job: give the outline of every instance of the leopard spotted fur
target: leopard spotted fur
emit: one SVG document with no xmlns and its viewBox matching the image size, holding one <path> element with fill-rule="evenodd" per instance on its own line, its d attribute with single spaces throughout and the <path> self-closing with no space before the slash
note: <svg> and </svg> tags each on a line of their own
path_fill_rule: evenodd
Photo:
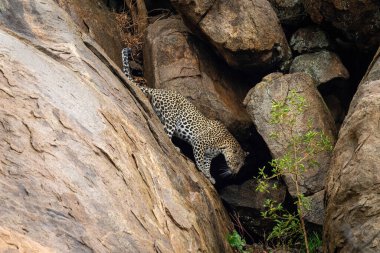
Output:
<svg viewBox="0 0 380 253">
<path fill-rule="evenodd" d="M 238 142 L 221 122 L 216 120 L 210 120 L 200 113 L 198 109 L 184 97 L 176 91 L 161 89 L 154 89 L 138 85 L 141 90 L 148 96 L 155 112 L 164 126 L 165 131 L 170 139 L 174 135 L 191 144 L 198 169 L 202 171 L 207 178 L 214 184 L 215 180 L 210 173 L 211 160 L 218 155 L 223 154 L 227 163 L 229 171 L 226 174 L 237 174 L 244 163 L 247 153 L 241 147 Z M 123 70 L 129 79 L 133 81 L 131 75 L 128 61 L 130 52 L 129 47 L 122 50 L 123 66 Z"/>
</svg>

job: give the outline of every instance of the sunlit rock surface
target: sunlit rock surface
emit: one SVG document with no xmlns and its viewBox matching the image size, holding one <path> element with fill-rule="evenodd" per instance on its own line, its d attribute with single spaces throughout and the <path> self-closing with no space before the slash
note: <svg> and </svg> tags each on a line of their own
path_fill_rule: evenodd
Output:
<svg viewBox="0 0 380 253">
<path fill-rule="evenodd" d="M 0 3 L 0 207 L 0 252 L 124 252 L 233 252 L 225 239 L 231 224 L 215 190 L 191 162 L 178 153 L 167 137 L 144 95 L 133 85 L 125 81 L 121 72 L 98 45 L 72 21 L 70 16 L 52 0 L 7 0 Z"/>
</svg>

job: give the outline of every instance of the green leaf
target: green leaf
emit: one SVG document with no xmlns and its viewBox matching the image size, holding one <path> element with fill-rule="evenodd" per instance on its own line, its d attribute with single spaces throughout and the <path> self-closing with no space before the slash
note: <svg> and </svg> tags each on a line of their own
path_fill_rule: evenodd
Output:
<svg viewBox="0 0 380 253">
<path fill-rule="evenodd" d="M 231 247 L 232 247 L 238 250 L 238 251 L 243 253 L 244 251 L 245 253 L 244 248 L 246 246 L 246 242 L 245 240 L 241 238 L 240 234 L 235 230 L 232 233 L 227 236 L 227 240 Z"/>
</svg>

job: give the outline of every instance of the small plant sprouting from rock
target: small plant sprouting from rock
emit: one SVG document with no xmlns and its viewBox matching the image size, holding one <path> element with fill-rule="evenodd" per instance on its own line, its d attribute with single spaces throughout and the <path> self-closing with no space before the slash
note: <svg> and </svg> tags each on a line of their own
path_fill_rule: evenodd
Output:
<svg viewBox="0 0 380 253">
<path fill-rule="evenodd" d="M 321 251 L 322 243 L 321 235 L 315 232 L 313 232 L 310 237 L 309 242 L 309 251 L 313 253 Z"/>
<path fill-rule="evenodd" d="M 303 240 L 305 247 L 305 252 L 310 253 L 309 244 L 304 219 L 304 215 L 305 211 L 310 210 L 310 199 L 301 193 L 300 184 L 303 173 L 318 166 L 316 159 L 317 155 L 321 152 L 327 152 L 332 150 L 332 144 L 328 137 L 322 132 L 314 129 L 312 119 L 306 120 L 307 128 L 303 133 L 295 131 L 295 127 L 299 120 L 305 113 L 307 106 L 305 98 L 295 90 L 290 90 L 286 98 L 282 101 L 273 101 L 270 116 L 270 124 L 275 125 L 278 131 L 271 134 L 271 138 L 278 139 L 282 134 L 288 142 L 284 154 L 280 157 L 274 159 L 269 163 L 271 167 L 271 173 L 269 174 L 265 171 L 265 167 L 259 170 L 257 190 L 262 192 L 267 191 L 269 187 L 276 188 L 276 185 L 270 186 L 268 180 L 285 175 L 289 175 L 294 183 L 296 192 L 296 198 L 295 203 L 298 211 L 294 214 L 284 209 L 281 203 L 276 203 L 272 200 L 266 200 L 265 205 L 266 211 L 262 212 L 262 216 L 275 221 L 275 226 L 269 235 L 268 240 L 275 239 L 286 243 L 290 246 Z"/>
<path fill-rule="evenodd" d="M 241 237 L 239 233 L 235 230 L 232 233 L 227 236 L 227 240 L 229 244 L 230 244 L 232 248 L 236 249 L 239 253 L 248 253 L 248 251 L 245 251 L 246 241 L 242 238 Z"/>
</svg>

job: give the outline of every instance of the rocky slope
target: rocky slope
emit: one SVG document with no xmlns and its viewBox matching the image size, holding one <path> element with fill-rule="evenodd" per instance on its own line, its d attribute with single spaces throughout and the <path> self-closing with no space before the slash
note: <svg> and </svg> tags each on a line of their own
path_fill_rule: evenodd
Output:
<svg viewBox="0 0 380 253">
<path fill-rule="evenodd" d="M 166 136 L 148 101 L 119 71 L 122 40 L 113 13 L 107 9 L 124 11 L 126 7 L 123 0 L 106 0 L 95 2 L 88 0 L 4 0 L 0 5 L 0 201 L 0 251 L 41 252 L 233 252 L 225 237 L 233 228 L 227 209 L 250 242 L 264 240 L 274 224 L 260 218 L 266 197 L 283 203 L 288 210 L 294 210 L 295 185 L 292 178 L 287 175 L 271 184 L 279 184 L 278 189 L 263 193 L 255 192 L 257 171 L 271 160 L 285 154 L 293 130 L 279 128 L 270 123 L 273 99 L 287 101 L 290 89 L 306 97 L 308 110 L 294 119 L 297 133 L 310 128 L 324 131 L 335 145 L 333 152 L 322 152 L 316 158 L 316 167 L 301 175 L 301 191 L 311 199 L 311 207 L 305 217 L 309 231 L 323 231 L 325 252 L 379 252 L 378 178 L 379 128 L 380 61 L 378 52 L 370 65 L 372 57 L 380 42 L 380 5 L 377 1 L 343 0 L 268 0 L 181 0 L 145 1 L 150 15 L 150 25 L 144 33 L 134 34 L 133 27 L 123 27 L 125 31 L 144 40 L 144 72 L 148 86 L 177 90 L 192 102 L 208 117 L 222 121 L 237 138 L 245 150 L 251 153 L 240 173 L 231 179 L 217 176 L 226 165 L 223 157 L 215 158 L 211 172 L 217 177 L 216 191 L 195 167 L 191 160 L 180 154 Z M 282 137 L 275 140 L 270 137 L 274 132 Z M 161 11 L 165 14 L 153 16 Z"/>
<path fill-rule="evenodd" d="M 225 239 L 231 225 L 229 218 L 214 189 L 189 160 L 180 155 L 168 139 L 144 96 L 132 85 L 125 81 L 119 69 L 98 45 L 72 21 L 71 17 L 52 0 L 15 1 L 0 2 L 0 198 L 0 252 L 233 252 Z"/>
</svg>

